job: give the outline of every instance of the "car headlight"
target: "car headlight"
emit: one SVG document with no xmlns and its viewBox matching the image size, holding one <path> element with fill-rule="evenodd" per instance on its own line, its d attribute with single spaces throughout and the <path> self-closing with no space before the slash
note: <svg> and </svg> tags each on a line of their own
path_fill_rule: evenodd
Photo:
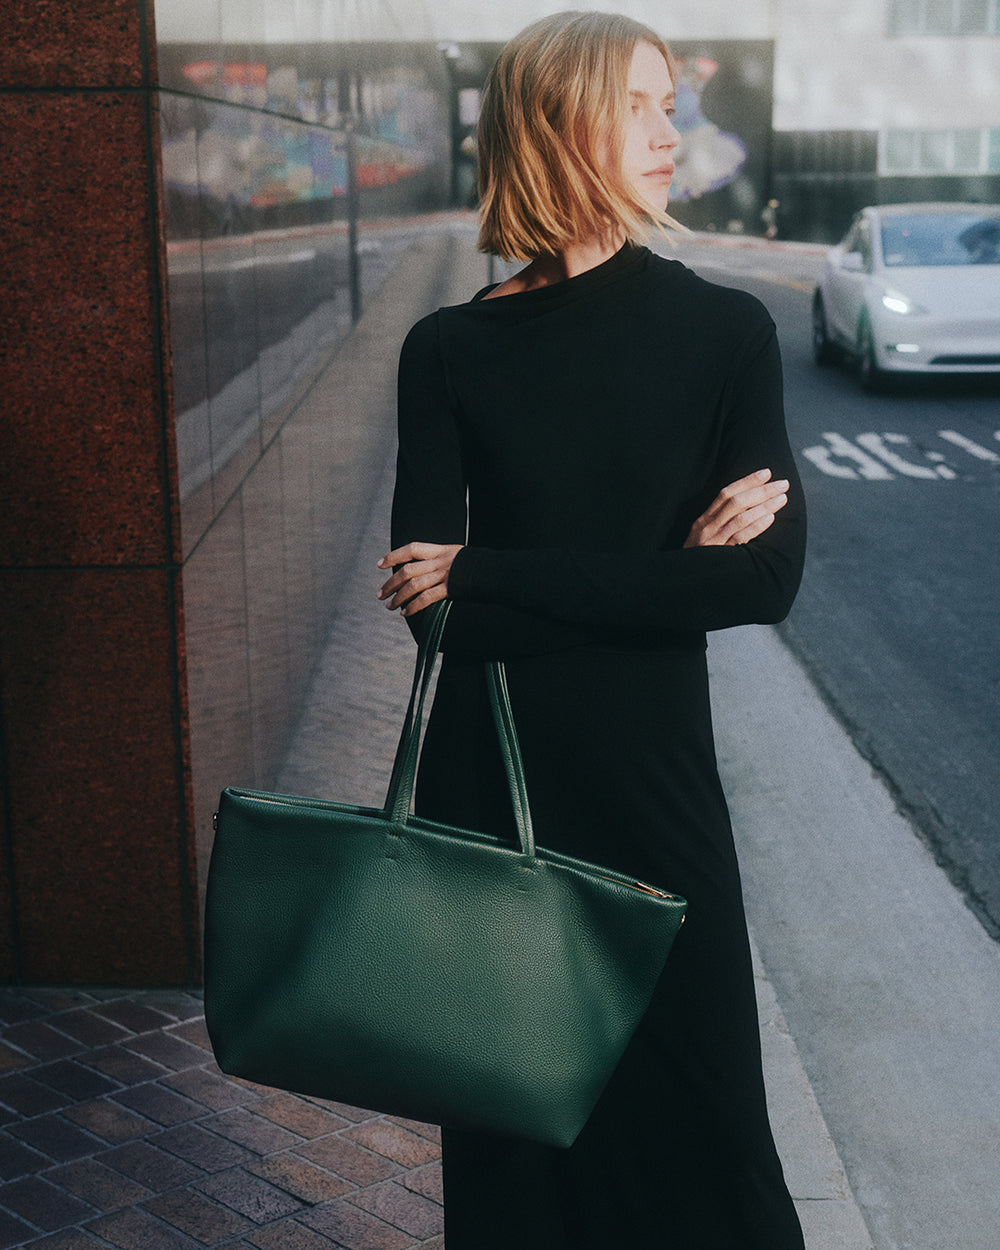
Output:
<svg viewBox="0 0 1000 1250">
<path fill-rule="evenodd" d="M 903 294 L 893 289 L 886 289 L 881 298 L 882 305 L 889 311 L 901 315 L 926 313 L 927 310 Z"/>
</svg>

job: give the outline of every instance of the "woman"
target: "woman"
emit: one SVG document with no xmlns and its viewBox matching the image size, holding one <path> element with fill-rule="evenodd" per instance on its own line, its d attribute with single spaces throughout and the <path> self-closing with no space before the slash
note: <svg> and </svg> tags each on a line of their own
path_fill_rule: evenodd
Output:
<svg viewBox="0 0 1000 1250">
<path fill-rule="evenodd" d="M 509 804 L 485 694 L 483 657 L 505 658 L 539 842 L 611 866 L 688 897 L 689 911 L 651 1005 L 589 1123 L 569 1151 L 452 1130 L 443 1135 L 447 1250 L 801 1250 L 802 1237 L 771 1138 L 762 1083 L 754 991 L 737 864 L 713 752 L 704 631 L 785 616 L 798 586 L 804 546 L 803 501 L 784 430 L 779 359 L 772 320 L 752 296 L 712 285 L 631 241 L 651 222 L 670 223 L 665 212 L 678 135 L 670 120 L 675 88 L 668 48 L 653 32 L 622 16 L 561 13 L 530 26 L 503 51 L 487 85 L 480 128 L 483 249 L 530 263 L 514 277 L 464 305 L 442 309 L 413 327 L 402 352 L 399 382 L 399 454 L 390 551 L 379 566 L 395 569 L 378 594 L 419 632 L 422 609 L 446 596 L 454 600 L 418 787 L 418 809 L 430 818 L 510 834 Z"/>
</svg>

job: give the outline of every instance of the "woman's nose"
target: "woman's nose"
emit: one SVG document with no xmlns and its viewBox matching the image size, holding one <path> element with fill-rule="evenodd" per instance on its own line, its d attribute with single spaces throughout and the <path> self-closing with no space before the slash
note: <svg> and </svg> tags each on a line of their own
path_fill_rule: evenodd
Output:
<svg viewBox="0 0 1000 1250">
<path fill-rule="evenodd" d="M 677 146 L 681 138 L 680 134 L 669 117 L 664 114 L 661 121 L 657 124 L 651 138 L 650 146 L 656 149 L 672 149 Z"/>
</svg>

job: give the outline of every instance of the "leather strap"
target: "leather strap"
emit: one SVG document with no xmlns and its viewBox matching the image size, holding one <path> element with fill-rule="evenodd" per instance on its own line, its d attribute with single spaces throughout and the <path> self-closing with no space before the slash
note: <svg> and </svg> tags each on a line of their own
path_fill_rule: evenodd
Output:
<svg viewBox="0 0 1000 1250">
<path fill-rule="evenodd" d="M 513 806 L 518 835 L 523 852 L 530 857 L 535 857 L 535 844 L 522 758 L 510 701 L 505 667 L 502 661 L 489 661 L 486 666 L 487 685 Z"/>
<path fill-rule="evenodd" d="M 428 617 L 428 629 L 419 648 L 408 704 L 389 782 L 384 814 L 397 821 L 405 822 L 411 808 L 424 707 L 451 603 L 446 600 L 425 610 Z"/>
<path fill-rule="evenodd" d="M 415 780 L 424 708 L 451 604 L 446 599 L 424 610 L 429 618 L 429 627 L 419 648 L 410 696 L 391 774 L 383 816 L 404 824 L 409 816 Z M 511 798 L 520 849 L 528 857 L 535 858 L 535 844 L 521 753 L 511 708 L 504 664 L 501 660 L 486 663 L 487 689 Z"/>
</svg>

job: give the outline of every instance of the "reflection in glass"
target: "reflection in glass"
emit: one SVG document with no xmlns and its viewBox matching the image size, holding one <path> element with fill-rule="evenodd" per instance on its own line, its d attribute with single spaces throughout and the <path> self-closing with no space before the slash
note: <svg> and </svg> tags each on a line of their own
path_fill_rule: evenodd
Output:
<svg viewBox="0 0 1000 1250">
<path fill-rule="evenodd" d="M 348 251 L 348 120 L 355 130 L 358 207 L 363 218 L 443 206 L 448 188 L 447 112 L 442 65 L 432 49 L 379 46 L 266 47 L 233 39 L 225 46 L 233 52 L 254 53 L 256 60 L 221 60 L 218 48 L 174 43 L 160 48 L 161 98 L 162 153 L 182 500 L 212 481 L 220 503 L 242 479 L 299 388 L 349 326 L 351 272 Z"/>
<path fill-rule="evenodd" d="M 884 220 L 881 233 L 884 262 L 889 267 L 991 265 L 1000 265 L 1000 210 L 949 212 L 940 213 L 926 212 L 909 215 L 894 215 Z"/>
<path fill-rule="evenodd" d="M 346 6 L 313 0 L 220 0 L 213 13 L 201 0 L 161 0 L 165 28 L 190 40 L 159 43 L 158 71 L 170 334 L 184 565 L 183 578 L 195 815 L 204 870 L 217 791 L 226 783 L 271 787 L 333 610 L 346 552 L 353 551 L 361 490 L 390 448 L 346 423 L 336 387 L 314 385 L 352 325 L 352 279 L 363 304 L 401 260 L 407 246 L 404 223 L 415 215 L 447 206 L 450 187 L 449 83 L 443 58 L 432 44 L 344 43 L 326 28 Z M 349 178 L 348 139 L 354 135 L 356 180 Z M 196 18 L 207 38 L 189 39 Z"/>
</svg>

